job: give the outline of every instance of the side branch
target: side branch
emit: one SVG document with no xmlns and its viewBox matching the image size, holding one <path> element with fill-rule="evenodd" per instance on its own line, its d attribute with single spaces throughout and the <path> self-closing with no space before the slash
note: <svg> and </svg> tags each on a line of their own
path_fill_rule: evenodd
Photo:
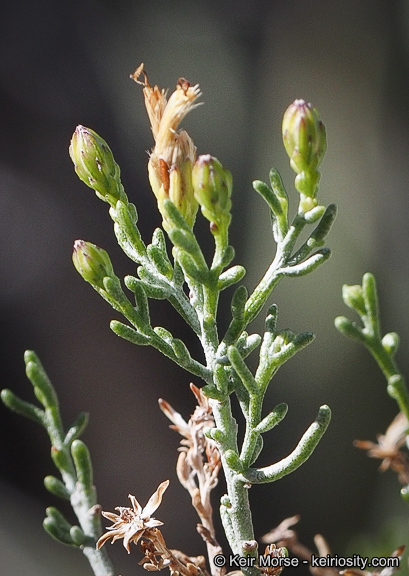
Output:
<svg viewBox="0 0 409 576">
<path fill-rule="evenodd" d="M 320 407 L 317 418 L 304 434 L 297 446 L 290 455 L 278 462 L 269 466 L 261 468 L 251 468 L 241 474 L 244 480 L 253 484 L 259 484 L 273 482 L 294 471 L 306 461 L 310 457 L 326 430 L 330 421 L 331 413 L 329 406 L 324 405 Z"/>
</svg>

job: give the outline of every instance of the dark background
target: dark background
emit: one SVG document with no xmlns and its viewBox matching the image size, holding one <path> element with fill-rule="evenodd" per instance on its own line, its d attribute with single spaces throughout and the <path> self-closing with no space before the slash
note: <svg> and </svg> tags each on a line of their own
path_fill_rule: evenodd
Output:
<svg viewBox="0 0 409 576">
<path fill-rule="evenodd" d="M 193 555 L 204 552 L 189 497 L 177 483 L 174 468 L 178 438 L 157 408 L 157 397 L 163 397 L 187 417 L 195 405 L 188 389 L 189 377 L 152 349 L 134 347 L 110 333 L 109 320 L 117 316 L 76 273 L 71 262 L 72 243 L 79 237 L 108 249 L 119 277 L 135 271 L 116 244 L 106 206 L 76 177 L 68 153 L 69 140 L 77 123 L 92 127 L 107 140 L 121 169 L 127 195 L 138 206 L 140 231 L 147 242 L 161 221 L 146 175 L 147 153 L 153 143 L 140 89 L 128 77 L 143 60 L 152 83 L 172 89 L 180 75 L 200 84 L 205 104 L 183 121 L 200 153 L 213 153 L 232 171 L 235 184 L 231 236 L 239 261 L 248 267 L 247 286 L 253 288 L 274 253 L 268 213 L 250 185 L 254 178 L 267 180 L 270 166 L 279 168 L 290 191 L 294 179 L 281 143 L 280 127 L 283 111 L 293 99 L 302 97 L 316 105 L 327 126 L 329 149 L 323 164 L 321 202 L 338 204 L 339 216 L 328 242 L 334 257 L 311 277 L 286 281 L 275 291 L 280 328 L 315 331 L 318 340 L 281 370 L 267 395 L 266 408 L 286 400 L 290 413 L 278 429 L 266 436 L 265 465 L 289 453 L 324 402 L 333 408 L 333 422 L 319 447 L 305 467 L 276 484 L 251 489 L 257 537 L 288 516 L 301 513 L 300 538 L 311 547 L 314 533 L 324 534 L 335 553 L 362 553 L 361 534 L 385 544 L 384 527 L 404 526 L 383 554 L 408 541 L 407 510 L 401 504 L 397 480 L 389 473 L 379 477 L 376 464 L 351 446 L 354 438 L 371 439 L 384 430 L 397 411 L 377 368 L 364 350 L 341 337 L 332 326 L 335 315 L 348 313 L 341 301 L 342 283 L 358 283 L 366 270 L 376 273 L 380 291 L 384 331 L 397 330 L 403 339 L 397 358 L 403 371 L 408 368 L 408 247 L 409 9 L 408 1 L 354 0 L 284 0 L 169 2 L 15 0 L 2 5 L 0 24 L 0 243 L 1 383 L 28 400 L 33 396 L 24 374 L 23 353 L 26 348 L 37 351 L 58 391 L 67 426 L 80 410 L 90 411 L 91 420 L 84 437 L 92 453 L 99 499 L 105 511 L 126 503 L 130 491 L 144 504 L 162 480 L 172 480 L 157 517 L 165 522 L 164 533 L 168 545 Z M 6 574 L 87 575 L 92 573 L 82 555 L 50 540 L 41 527 L 45 506 L 56 503 L 43 487 L 42 478 L 54 472 L 44 431 L 0 408 L 0 569 Z M 119 543 L 110 548 L 120 574 L 139 573 L 137 549 L 129 558 Z M 153 320 L 187 339 L 191 337 L 172 311 L 161 305 L 153 313 Z M 228 306 L 221 304 L 221 324 L 228 322 Z M 205 225 L 201 225 L 202 242 L 210 242 Z M 254 327 L 262 331 L 261 319 Z"/>
</svg>

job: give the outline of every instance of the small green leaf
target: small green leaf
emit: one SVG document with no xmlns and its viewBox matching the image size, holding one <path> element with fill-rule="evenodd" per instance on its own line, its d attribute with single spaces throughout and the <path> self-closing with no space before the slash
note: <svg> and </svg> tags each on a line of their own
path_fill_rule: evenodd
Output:
<svg viewBox="0 0 409 576">
<path fill-rule="evenodd" d="M 11 410 L 33 421 L 42 426 L 46 427 L 45 419 L 45 415 L 44 411 L 30 403 L 23 400 L 16 396 L 10 389 L 5 389 L 1 391 L 1 398 L 4 404 Z"/>
<path fill-rule="evenodd" d="M 77 417 L 68 431 L 65 437 L 64 442 L 64 446 L 69 446 L 74 440 L 80 436 L 85 429 L 88 423 L 88 413 L 82 412 Z"/>
<path fill-rule="evenodd" d="M 152 244 L 147 247 L 147 251 L 149 256 L 151 260 L 155 265 L 158 271 L 169 279 L 172 279 L 173 273 L 173 268 L 166 254 L 157 246 Z"/>
<path fill-rule="evenodd" d="M 60 542 L 67 545 L 74 546 L 75 544 L 70 534 L 71 525 L 65 518 L 56 508 L 52 507 L 48 507 L 46 510 L 47 517 L 44 519 L 43 524 L 44 529 L 55 539 Z"/>
<path fill-rule="evenodd" d="M 222 273 L 219 277 L 217 288 L 220 292 L 221 291 L 238 282 L 243 278 L 246 273 L 246 269 L 242 266 L 236 265 Z"/>
<path fill-rule="evenodd" d="M 230 449 L 225 451 L 225 458 L 228 465 L 232 470 L 236 472 L 240 473 L 244 470 L 243 464 L 238 454 L 234 451 Z"/>
<path fill-rule="evenodd" d="M 228 351 L 228 356 L 231 363 L 234 369 L 240 378 L 241 381 L 248 391 L 250 395 L 259 395 L 259 388 L 257 383 L 253 375 L 250 370 L 245 363 L 236 347 L 232 346 L 229 346 Z"/>
<path fill-rule="evenodd" d="M 58 406 L 58 401 L 57 396 L 53 387 L 39 359 L 33 351 L 27 351 L 24 356 L 26 364 L 26 372 L 27 376 L 33 385 L 35 394 L 38 399 L 43 405 L 46 408 L 53 408 Z"/>
<path fill-rule="evenodd" d="M 110 322 L 110 327 L 113 332 L 117 335 L 126 340 L 136 345 L 145 346 L 150 344 L 150 338 L 138 332 L 132 328 L 118 321 L 114 320 Z"/>
<path fill-rule="evenodd" d="M 93 484 L 93 477 L 92 464 L 90 455 L 89 451 L 87 447 L 83 441 L 77 439 L 72 443 L 71 451 L 77 473 L 78 481 L 82 484 L 87 488 L 92 488 Z"/>
<path fill-rule="evenodd" d="M 281 269 L 281 274 L 289 277 L 296 276 L 300 277 L 307 274 L 311 272 L 327 260 L 328 260 L 331 255 L 331 251 L 327 248 L 320 249 L 316 252 L 306 260 L 298 264 L 293 265 L 285 267 Z"/>
<path fill-rule="evenodd" d="M 274 408 L 261 422 L 257 425 L 256 430 L 261 434 L 268 432 L 282 421 L 286 415 L 288 410 L 288 405 L 284 403 L 281 403 Z"/>
<path fill-rule="evenodd" d="M 62 499 L 70 501 L 70 494 L 65 485 L 62 481 L 51 475 L 49 475 L 44 478 L 44 484 L 46 489 L 52 494 Z"/>
</svg>

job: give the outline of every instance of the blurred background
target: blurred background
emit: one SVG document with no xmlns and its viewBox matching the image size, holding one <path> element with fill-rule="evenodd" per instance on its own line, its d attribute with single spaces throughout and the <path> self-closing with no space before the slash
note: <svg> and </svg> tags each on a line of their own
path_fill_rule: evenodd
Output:
<svg viewBox="0 0 409 576">
<path fill-rule="evenodd" d="M 122 342 L 109 329 L 109 320 L 118 317 L 77 274 L 71 262 L 72 243 L 78 238 L 94 242 L 109 251 L 118 277 L 135 271 L 116 244 L 107 208 L 76 176 L 67 149 L 76 124 L 90 126 L 107 140 L 121 168 L 125 191 L 138 208 L 140 228 L 146 243 L 161 220 L 147 180 L 147 153 L 153 142 L 140 88 L 128 77 L 143 60 L 152 84 L 173 89 L 180 75 L 201 86 L 204 104 L 183 121 L 200 153 L 211 153 L 232 171 L 235 182 L 231 239 L 237 250 L 236 262 L 247 266 L 246 286 L 253 288 L 271 260 L 274 248 L 267 209 L 250 184 L 255 179 L 267 180 L 270 166 L 279 168 L 296 207 L 292 173 L 281 142 L 281 117 L 294 98 L 304 98 L 318 108 L 327 128 L 329 147 L 322 168 L 320 203 L 337 203 L 340 212 L 327 244 L 334 250 L 332 259 L 311 276 L 283 281 L 272 297 L 279 306 L 279 329 L 313 330 L 317 340 L 281 370 L 269 391 L 265 409 L 285 400 L 290 406 L 286 420 L 265 438 L 264 465 L 289 454 L 324 402 L 333 408 L 333 423 L 311 459 L 297 472 L 272 485 L 251 489 L 256 535 L 260 536 L 289 516 L 300 513 L 299 538 L 312 548 L 314 533 L 324 534 L 334 553 L 364 553 L 365 537 L 384 546 L 376 555 L 387 554 L 402 543 L 409 544 L 406 508 L 401 504 L 398 481 L 390 471 L 379 476 L 376 463 L 352 446 L 353 439 L 373 439 L 385 430 L 397 411 L 380 372 L 364 350 L 340 336 L 332 325 L 335 316 L 348 313 L 341 300 L 342 283 L 359 284 L 364 271 L 375 272 L 379 284 L 384 332 L 396 330 L 403 340 L 397 356 L 402 371 L 408 373 L 409 311 L 408 222 L 409 202 L 409 4 L 407 0 L 278 0 L 176 1 L 74 0 L 70 2 L 15 0 L 2 5 L 0 44 L 0 185 L 1 189 L 0 238 L 1 387 L 8 387 L 29 401 L 33 393 L 24 373 L 23 352 L 28 348 L 37 351 L 59 395 L 67 427 L 80 410 L 92 413 L 84 438 L 92 453 L 99 501 L 105 511 L 126 503 L 130 491 L 144 504 L 162 480 L 172 480 L 157 517 L 165 522 L 163 533 L 169 546 L 193 555 L 204 553 L 189 496 L 178 483 L 174 472 L 179 439 L 157 407 L 157 398 L 165 398 L 187 418 L 194 407 L 188 376 L 153 350 Z M 45 431 L 0 407 L 0 571 L 5 574 L 88 576 L 92 572 L 82 555 L 51 540 L 41 529 L 45 506 L 58 504 L 43 486 L 43 476 L 54 473 Z M 129 558 L 119 543 L 109 549 L 120 575 L 142 573 L 136 548 Z M 192 337 L 169 307 L 159 306 L 152 311 L 153 320 L 188 341 Z M 221 305 L 221 325 L 229 321 L 226 299 Z M 198 225 L 202 239 L 211 246 L 206 225 Z M 192 338 L 192 351 L 200 353 Z M 214 503 L 223 492 L 223 481 Z M 253 329 L 262 330 L 261 319 Z"/>
</svg>

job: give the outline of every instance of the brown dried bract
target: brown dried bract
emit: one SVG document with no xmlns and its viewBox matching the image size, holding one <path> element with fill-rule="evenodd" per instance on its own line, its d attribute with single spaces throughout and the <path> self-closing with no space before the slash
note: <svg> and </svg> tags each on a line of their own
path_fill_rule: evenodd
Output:
<svg viewBox="0 0 409 576">
<path fill-rule="evenodd" d="M 367 450 L 369 457 L 382 459 L 382 462 L 379 469 L 383 471 L 390 469 L 398 474 L 398 478 L 401 484 L 406 485 L 409 483 L 409 458 L 406 450 L 401 450 L 405 445 L 409 424 L 404 414 L 400 412 L 395 418 L 387 429 L 386 434 L 377 436 L 377 443 L 366 441 L 355 440 L 354 445 L 361 449 Z"/>
</svg>

